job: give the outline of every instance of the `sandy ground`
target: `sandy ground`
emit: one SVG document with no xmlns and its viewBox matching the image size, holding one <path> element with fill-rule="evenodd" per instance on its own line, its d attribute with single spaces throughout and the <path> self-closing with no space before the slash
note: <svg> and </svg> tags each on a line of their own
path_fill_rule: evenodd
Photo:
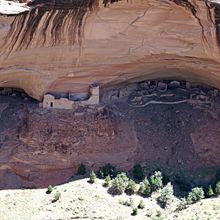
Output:
<svg viewBox="0 0 220 220">
<path fill-rule="evenodd" d="M 197 219 L 216 220 L 220 219 L 220 198 L 206 199 L 193 205 L 192 205 L 185 210 L 178 212 L 174 212 L 178 200 L 174 199 L 171 206 L 165 209 L 161 209 L 153 198 L 144 198 L 145 208 L 142 210 L 138 209 L 138 216 L 131 216 L 132 208 L 121 204 L 119 201 L 129 200 L 130 196 L 125 195 L 117 196 L 112 196 L 107 193 L 107 189 L 102 186 L 103 181 L 99 180 L 94 184 L 89 184 L 86 179 L 82 179 L 58 186 L 57 185 L 51 194 L 46 194 L 46 189 L 38 189 L 4 190 L 0 191 L 0 219 L 3 220 L 58 220 L 81 219 L 103 219 L 108 220 L 137 219 L 152 219 L 156 220 L 163 219 L 180 219 L 186 220 Z M 60 192 L 61 196 L 59 200 L 53 203 L 52 202 L 56 190 Z M 142 198 L 136 195 L 132 197 L 134 201 L 136 207 Z M 161 212 L 161 217 L 157 216 L 158 212 Z"/>
</svg>

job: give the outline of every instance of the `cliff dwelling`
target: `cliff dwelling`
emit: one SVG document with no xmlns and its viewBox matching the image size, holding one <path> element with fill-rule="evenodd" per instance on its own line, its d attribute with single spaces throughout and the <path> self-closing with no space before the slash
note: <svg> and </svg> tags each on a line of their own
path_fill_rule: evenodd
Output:
<svg viewBox="0 0 220 220">
<path fill-rule="evenodd" d="M 67 109 L 73 109 L 75 105 L 84 105 L 82 106 L 91 105 L 98 105 L 99 103 L 99 86 L 95 85 L 91 85 L 88 93 L 77 93 L 79 94 L 68 92 L 68 97 L 64 98 L 65 97 L 59 98 L 59 94 L 57 98 L 55 98 L 55 96 L 51 94 L 48 94 L 44 95 L 42 106 L 44 108 L 48 108 Z M 58 94 L 60 93 L 56 93 L 56 95 Z"/>
</svg>

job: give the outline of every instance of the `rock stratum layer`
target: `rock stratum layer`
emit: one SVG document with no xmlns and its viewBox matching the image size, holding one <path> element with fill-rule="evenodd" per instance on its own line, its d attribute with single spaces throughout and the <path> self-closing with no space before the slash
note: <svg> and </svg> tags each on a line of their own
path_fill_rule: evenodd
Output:
<svg viewBox="0 0 220 220">
<path fill-rule="evenodd" d="M 18 3 L 1 0 L 0 5 L 0 87 L 9 87 L 22 88 L 32 97 L 41 100 L 43 95 L 48 92 L 81 92 L 87 91 L 90 84 L 99 83 L 103 88 L 126 82 L 140 81 L 144 79 L 167 78 L 186 79 L 190 81 L 204 82 L 213 86 L 220 88 L 220 55 L 219 51 L 220 39 L 220 6 L 218 1 L 194 0 L 138 0 L 132 1 L 128 0 L 71 0 L 67 1 L 57 0 L 35 0 L 28 2 L 22 1 Z"/>
</svg>

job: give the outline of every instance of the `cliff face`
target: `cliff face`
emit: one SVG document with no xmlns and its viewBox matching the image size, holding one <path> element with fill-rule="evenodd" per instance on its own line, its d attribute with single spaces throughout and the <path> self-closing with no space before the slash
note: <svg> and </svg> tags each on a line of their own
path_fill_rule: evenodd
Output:
<svg viewBox="0 0 220 220">
<path fill-rule="evenodd" d="M 46 187 L 51 184 L 58 184 L 68 181 L 76 172 L 81 162 L 90 170 L 96 170 L 109 162 L 119 170 L 130 170 L 137 163 L 147 166 L 146 170 L 161 168 L 173 175 L 185 172 L 192 173 L 194 181 L 199 181 L 198 185 L 204 184 L 210 184 L 215 177 L 216 171 L 219 167 L 220 163 L 220 92 L 211 88 L 200 89 L 196 88 L 186 89 L 183 85 L 177 88 L 169 87 L 165 92 L 151 86 L 147 89 L 147 82 L 125 87 L 113 92 L 120 94 L 117 99 L 110 90 L 105 96 L 112 96 L 112 101 L 104 106 L 81 107 L 71 110 L 45 109 L 39 108 L 37 104 L 23 99 L 18 93 L 14 92 L 13 97 L 0 95 L 0 189 L 7 188 L 36 187 Z"/>
<path fill-rule="evenodd" d="M 11 87 L 22 88 L 31 96 L 40 100 L 44 93 L 54 91 L 58 92 L 73 91 L 87 91 L 90 84 L 95 82 L 100 83 L 101 87 L 113 86 L 119 83 L 138 81 L 145 79 L 166 78 L 186 79 L 192 81 L 204 82 L 214 86 L 220 88 L 219 58 L 220 28 L 220 7 L 217 1 L 175 0 L 145 0 L 126 1 L 106 0 L 102 1 L 94 0 L 71 0 L 67 1 L 57 0 L 51 0 L 45 1 L 37 0 L 26 3 L 11 3 L 7 6 L 7 1 L 1 0 L 0 5 L 5 6 L 0 9 L 0 60 L 0 87 Z M 8 16 L 2 14 L 10 14 Z"/>
</svg>

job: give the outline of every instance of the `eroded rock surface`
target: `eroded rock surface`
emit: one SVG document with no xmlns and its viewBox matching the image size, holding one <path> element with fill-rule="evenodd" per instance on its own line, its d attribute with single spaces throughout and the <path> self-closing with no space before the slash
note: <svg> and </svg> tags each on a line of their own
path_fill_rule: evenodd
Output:
<svg viewBox="0 0 220 220">
<path fill-rule="evenodd" d="M 64 1 L 59 0 L 53 1 L 45 1 L 36 0 L 28 2 L 22 1 L 21 5 L 22 9 L 16 16 L 13 11 L 13 1 L 11 4 L 12 16 L 0 15 L 0 86 L 22 88 L 31 96 L 40 100 L 45 92 L 87 91 L 90 84 L 99 83 L 103 88 L 125 82 L 140 81 L 144 79 L 167 78 L 173 78 L 204 82 L 214 86 L 220 88 L 219 59 L 219 17 L 220 7 L 218 1 L 167 0 L 163 1 L 153 0 L 118 1 L 78 0 Z M 9 5 L 5 12 L 1 9 L 1 14 L 8 14 Z M 0 5 L 2 7 L 6 1 L 1 0 Z"/>
</svg>

